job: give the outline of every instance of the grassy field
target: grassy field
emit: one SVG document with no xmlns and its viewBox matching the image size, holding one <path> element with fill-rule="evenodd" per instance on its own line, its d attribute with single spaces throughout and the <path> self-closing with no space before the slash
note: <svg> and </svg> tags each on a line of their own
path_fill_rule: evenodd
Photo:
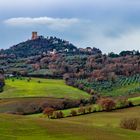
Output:
<svg viewBox="0 0 140 140">
<path fill-rule="evenodd" d="M 125 140 L 140 140 L 140 130 L 134 131 L 122 129 L 119 126 L 120 120 L 126 117 L 140 117 L 140 106 L 124 109 L 118 110 L 111 112 L 101 112 L 88 114 L 74 117 L 70 117 L 61 119 L 48 119 L 40 114 L 23 116 L 14 115 L 6 114 L 2 114 L 2 112 L 14 111 L 18 105 L 22 105 L 26 106 L 31 103 L 34 104 L 34 103 L 39 104 L 45 101 L 53 103 L 60 102 L 64 100 L 60 98 L 67 98 L 74 99 L 87 98 L 91 97 L 87 93 L 75 88 L 65 85 L 64 81 L 60 80 L 42 79 L 34 78 L 29 82 L 27 82 L 27 78 L 21 80 L 16 78 L 13 82 L 11 79 L 6 80 L 6 84 L 4 92 L 0 94 L 0 140 L 66 140 Z M 137 106 L 140 102 L 140 97 L 136 97 L 129 99 Z M 71 109 L 67 109 L 69 110 L 64 110 L 65 115 L 69 114 Z M 93 105 L 93 106 L 97 107 L 97 111 L 99 106 Z M 40 83 L 37 81 L 41 81 Z"/>
<path fill-rule="evenodd" d="M 70 140 L 78 140 L 76 139 L 85 140 L 139 140 L 140 138 L 140 132 L 139 130 L 135 131 L 127 130 L 119 128 L 119 124 L 121 119 L 126 117 L 139 117 L 140 113 L 140 107 L 132 107 L 134 108 L 122 109 L 124 110 L 119 110 L 112 112 L 104 112 L 86 115 L 74 117 L 55 120 L 49 120 L 46 118 L 38 118 L 31 116 L 19 116 L 4 114 L 0 114 L 0 140 L 65 140 L 63 139 Z"/>
<path fill-rule="evenodd" d="M 21 80 L 20 79 L 16 79 L 13 81 L 10 79 L 6 80 L 6 85 L 4 89 L 4 92 L 0 93 L 0 98 L 9 98 L 26 97 L 46 97 L 63 98 L 77 99 L 84 98 L 88 98 L 91 96 L 85 92 L 73 87 L 67 86 L 64 82 L 63 80 L 44 79 L 32 78 L 33 79 L 29 82 L 27 82 L 27 78 Z M 39 80 L 42 83 L 38 83 Z"/>
<path fill-rule="evenodd" d="M 134 105 L 140 105 L 140 95 L 139 97 L 130 98 L 127 100 L 131 101 Z"/>
</svg>

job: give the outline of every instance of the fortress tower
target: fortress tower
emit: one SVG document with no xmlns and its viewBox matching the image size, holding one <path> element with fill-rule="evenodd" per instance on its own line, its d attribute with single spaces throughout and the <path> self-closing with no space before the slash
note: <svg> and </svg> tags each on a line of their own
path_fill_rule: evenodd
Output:
<svg viewBox="0 0 140 140">
<path fill-rule="evenodd" d="M 32 32 L 32 40 L 39 38 L 38 37 L 37 32 Z"/>
</svg>

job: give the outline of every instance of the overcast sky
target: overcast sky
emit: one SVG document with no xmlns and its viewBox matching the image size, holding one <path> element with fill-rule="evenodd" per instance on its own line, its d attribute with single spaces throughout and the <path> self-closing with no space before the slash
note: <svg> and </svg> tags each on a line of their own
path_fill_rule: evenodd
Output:
<svg viewBox="0 0 140 140">
<path fill-rule="evenodd" d="M 74 44 L 78 47 L 96 47 L 100 49 L 105 53 L 111 52 L 113 51 L 118 53 L 123 50 L 140 50 L 140 0 L 0 0 L 0 48 L 7 48 L 13 45 L 26 40 L 30 38 L 32 31 L 38 31 L 39 35 L 50 36 L 55 36 L 64 39 L 68 40 Z"/>
</svg>

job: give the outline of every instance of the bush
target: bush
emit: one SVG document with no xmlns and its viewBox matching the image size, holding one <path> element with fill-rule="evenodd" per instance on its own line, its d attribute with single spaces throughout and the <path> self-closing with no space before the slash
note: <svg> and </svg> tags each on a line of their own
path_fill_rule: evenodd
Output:
<svg viewBox="0 0 140 140">
<path fill-rule="evenodd" d="M 126 119 L 122 119 L 120 123 L 120 127 L 126 129 L 137 130 L 140 126 L 140 118 L 124 118 Z"/>
<path fill-rule="evenodd" d="M 84 107 L 80 107 L 78 110 L 78 113 L 83 114 L 87 113 L 86 112 L 85 108 Z"/>
<path fill-rule="evenodd" d="M 104 110 L 106 109 L 102 109 L 104 108 L 100 105 L 96 105 L 96 107 L 94 107 L 94 111 L 92 112 L 99 112 Z"/>
<path fill-rule="evenodd" d="M 27 82 L 30 82 L 30 79 L 27 79 Z"/>
<path fill-rule="evenodd" d="M 57 119 L 65 117 L 64 116 L 63 112 L 61 111 L 58 112 L 57 110 L 56 113 L 55 111 L 51 117 L 53 119 Z"/>
<path fill-rule="evenodd" d="M 70 116 L 76 116 L 77 115 L 77 111 L 75 110 L 71 110 L 70 114 L 72 115 Z"/>
<path fill-rule="evenodd" d="M 117 101 L 116 108 L 121 108 L 132 107 L 133 105 L 134 104 L 130 101 L 127 100 L 129 99 L 125 99 L 121 98 L 123 99 L 118 99 Z"/>
<path fill-rule="evenodd" d="M 63 118 L 64 116 L 63 112 L 61 111 L 59 111 L 58 114 L 58 118 Z"/>
<path fill-rule="evenodd" d="M 91 113 L 92 112 L 92 108 L 89 106 L 90 107 L 86 107 L 87 113 Z"/>
<path fill-rule="evenodd" d="M 54 111 L 56 111 L 52 108 L 47 107 L 47 108 L 44 109 L 43 114 L 47 115 L 49 119 L 53 114 Z"/>
<path fill-rule="evenodd" d="M 96 107 L 92 107 L 92 112 L 96 112 Z"/>
<path fill-rule="evenodd" d="M 90 105 L 91 104 L 95 104 L 96 102 L 99 98 L 99 96 L 95 94 L 96 95 L 92 95 L 89 100 Z"/>
<path fill-rule="evenodd" d="M 113 99 L 109 98 L 102 98 L 104 99 L 100 99 L 98 102 L 99 105 L 102 105 L 100 106 L 104 109 L 102 110 L 109 111 L 110 111 L 114 109 L 116 105 L 115 101 Z"/>
<path fill-rule="evenodd" d="M 86 99 L 81 99 L 80 102 L 80 104 L 84 106 L 88 104 L 90 102 Z"/>
</svg>

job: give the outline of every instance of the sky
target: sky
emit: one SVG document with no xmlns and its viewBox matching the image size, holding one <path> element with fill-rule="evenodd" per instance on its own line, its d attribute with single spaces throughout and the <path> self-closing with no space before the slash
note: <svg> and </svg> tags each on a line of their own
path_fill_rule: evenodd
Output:
<svg viewBox="0 0 140 140">
<path fill-rule="evenodd" d="M 48 36 L 55 36 L 67 40 L 71 42 L 78 47 L 96 47 L 100 49 L 105 53 L 113 52 L 118 53 L 124 50 L 140 50 L 140 0 L 0 0 L 0 50 L 1 48 L 5 49 L 20 42 L 25 41 L 31 38 L 31 31 L 37 31 L 39 35 Z"/>
</svg>

